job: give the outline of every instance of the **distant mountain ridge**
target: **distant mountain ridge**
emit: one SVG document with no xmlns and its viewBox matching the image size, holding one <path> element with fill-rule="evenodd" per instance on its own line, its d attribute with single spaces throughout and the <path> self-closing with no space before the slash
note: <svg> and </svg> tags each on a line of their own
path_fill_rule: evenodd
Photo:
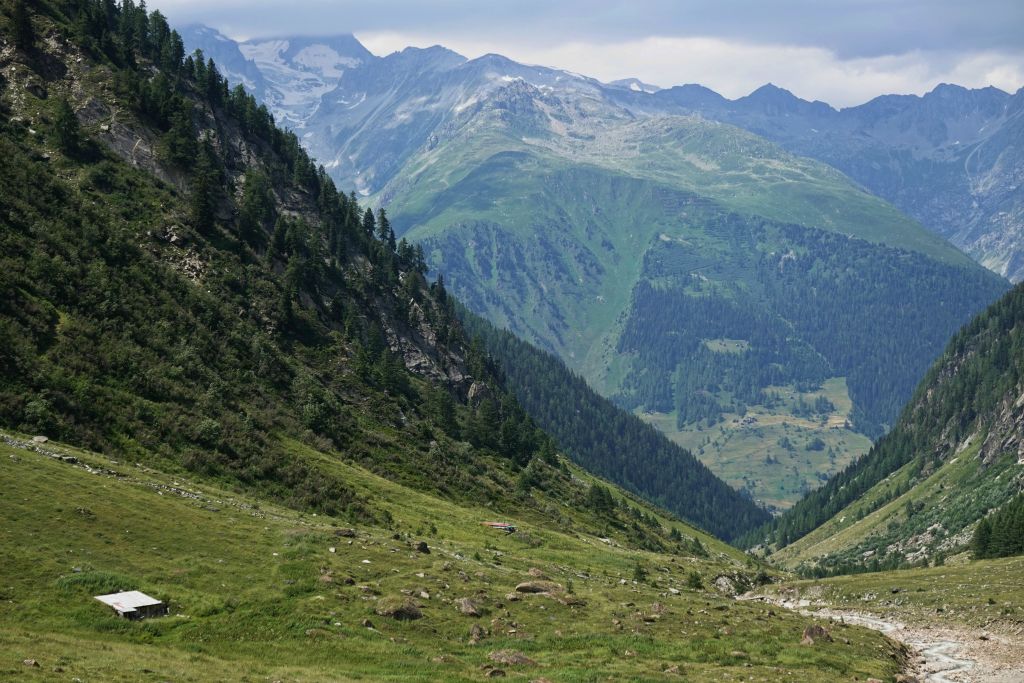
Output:
<svg viewBox="0 0 1024 683">
<path fill-rule="evenodd" d="M 378 117 L 391 108 L 372 98 L 369 76 L 413 69 L 430 74 L 434 90 L 416 89 L 433 111 L 423 120 L 438 122 L 467 98 L 453 100 L 442 92 L 461 80 L 460 94 L 465 95 L 467 84 L 487 91 L 495 82 L 482 77 L 490 67 L 496 77 L 522 78 L 535 85 L 581 87 L 638 117 L 671 113 L 694 114 L 736 125 L 774 141 L 796 154 L 813 157 L 832 165 L 956 245 L 985 266 L 1015 282 L 1024 278 L 1024 151 L 1024 88 L 1012 95 L 993 87 L 973 89 L 943 83 L 925 95 L 881 95 L 862 105 L 838 109 L 819 101 L 808 102 L 771 83 L 732 101 L 703 86 L 693 84 L 662 88 L 627 78 L 605 84 L 567 71 L 525 66 L 493 54 L 472 61 L 443 48 L 409 49 L 383 57 L 374 57 L 350 34 L 321 38 L 258 39 L 237 43 L 206 27 L 192 26 L 182 31 L 188 49 L 201 48 L 222 65 L 231 80 L 245 83 L 285 125 L 310 134 L 303 141 L 338 181 L 372 195 L 390 179 L 398 164 L 368 170 L 366 162 L 380 145 L 360 142 L 370 107 Z M 396 126 L 390 140 L 396 160 L 429 139 L 428 126 Z M 476 77 L 465 79 L 465 73 L 438 78 L 437 72 L 464 66 Z M 321 96 L 332 106 L 318 113 Z M 410 110 L 390 113 L 414 116 Z M 362 70 L 365 78 L 352 78 Z"/>
<path fill-rule="evenodd" d="M 870 452 L 773 522 L 765 533 L 750 535 L 751 544 L 766 541 L 779 547 L 774 557 L 783 564 L 819 574 L 890 568 L 932 562 L 967 549 L 977 522 L 1024 491 L 1024 284 L 1019 284 L 960 331 L 929 371 L 892 431 L 877 442 Z"/>
<path fill-rule="evenodd" d="M 470 60 L 442 47 L 409 48 L 330 75 L 322 69 L 311 76 L 321 89 L 336 84 L 314 103 L 306 89 L 286 89 L 287 79 L 271 83 L 264 102 L 308 102 L 295 132 L 335 179 L 387 209 L 396 233 L 422 246 L 428 263 L 475 313 L 556 354 L 605 396 L 643 416 L 729 481 L 769 505 L 785 507 L 869 448 L 867 437 L 882 434 L 948 336 L 1005 289 L 1006 283 L 838 170 L 749 130 L 679 104 L 676 89 L 647 92 L 638 81 L 610 84 L 563 70 L 523 65 L 494 53 Z M 710 112 L 737 106 L 784 118 L 828 115 L 828 104 L 803 102 L 771 85 L 733 103 L 694 85 L 682 92 Z M 298 64 L 280 41 L 252 41 L 246 50 L 275 55 L 266 73 L 284 68 L 311 75 L 309 60 Z M 323 39 L 318 53 L 354 39 Z M 662 325 L 660 312 L 671 311 L 675 327 Z"/>
</svg>

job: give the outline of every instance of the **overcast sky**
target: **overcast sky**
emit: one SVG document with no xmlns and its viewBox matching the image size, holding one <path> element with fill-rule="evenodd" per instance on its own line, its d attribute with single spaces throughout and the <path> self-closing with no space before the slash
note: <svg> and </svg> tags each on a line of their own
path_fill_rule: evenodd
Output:
<svg viewBox="0 0 1024 683">
<path fill-rule="evenodd" d="M 808 99 L 821 99 L 839 107 L 857 104 L 883 93 L 924 93 L 943 81 L 974 87 L 993 85 L 1012 92 L 1024 85 L 1024 3 L 1020 0 L 598 0 L 362 0 L 353 3 L 346 0 L 151 0 L 149 7 L 161 9 L 175 25 L 203 22 L 234 38 L 353 33 L 373 52 L 381 55 L 410 46 L 444 45 L 471 58 L 493 51 L 522 62 L 559 67 L 605 80 L 633 77 L 664 87 L 686 83 L 701 83 L 733 98 L 770 81 Z"/>
</svg>

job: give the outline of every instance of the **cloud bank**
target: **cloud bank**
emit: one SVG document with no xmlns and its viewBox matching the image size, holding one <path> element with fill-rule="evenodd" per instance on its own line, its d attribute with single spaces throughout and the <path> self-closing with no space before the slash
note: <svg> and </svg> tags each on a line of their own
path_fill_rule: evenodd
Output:
<svg viewBox="0 0 1024 683">
<path fill-rule="evenodd" d="M 156 0 L 149 5 L 163 10 L 174 23 L 204 22 L 235 38 L 354 33 L 374 52 L 381 55 L 408 46 L 444 45 L 472 58 L 492 51 L 520 61 L 573 70 L 604 80 L 633 77 L 665 87 L 695 81 L 731 97 L 743 95 L 770 81 L 804 98 L 823 100 L 838 107 L 857 104 L 883 93 L 924 93 L 943 81 L 973 87 L 995 86 L 1013 92 L 1024 84 L 1024 3 L 1014 0 L 784 0 L 518 0 L 514 2 L 479 0 L 341 0 L 295 0 L 289 3 L 254 0 Z"/>
</svg>

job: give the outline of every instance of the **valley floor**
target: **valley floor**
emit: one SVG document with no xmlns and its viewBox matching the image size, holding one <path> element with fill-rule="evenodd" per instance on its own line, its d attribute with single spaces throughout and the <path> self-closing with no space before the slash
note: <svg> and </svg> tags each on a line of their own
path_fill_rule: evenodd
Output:
<svg viewBox="0 0 1024 683">
<path fill-rule="evenodd" d="M 350 532 L 348 521 L 298 513 L 178 472 L 172 474 L 51 443 L 38 448 L 19 437 L 0 441 L 0 552 L 0 681 L 196 681 L 483 680 L 497 670 L 519 680 L 581 681 L 612 680 L 762 681 L 889 680 L 906 664 L 906 651 L 877 632 L 851 625 L 842 626 L 842 641 L 806 646 L 799 644 L 808 619 L 764 604 L 740 603 L 713 587 L 758 570 L 738 552 L 703 536 L 707 558 L 629 550 L 622 538 L 601 539 L 567 518 L 557 529 L 527 512 L 510 520 L 520 531 L 508 536 L 479 526 L 493 515 L 485 505 L 459 505 L 400 486 L 327 454 L 296 452 L 346 473 L 346 481 L 392 521 L 383 526 L 359 525 Z M 119 589 L 139 589 L 169 602 L 171 616 L 137 622 L 119 620 L 92 596 Z M 390 607 L 412 603 L 423 618 L 402 621 L 386 615 Z M 546 580 L 558 585 L 539 595 L 516 592 L 518 583 Z M 429 554 L 416 549 L 421 540 L 428 544 Z M 460 610 L 466 598 L 474 609 Z"/>
</svg>

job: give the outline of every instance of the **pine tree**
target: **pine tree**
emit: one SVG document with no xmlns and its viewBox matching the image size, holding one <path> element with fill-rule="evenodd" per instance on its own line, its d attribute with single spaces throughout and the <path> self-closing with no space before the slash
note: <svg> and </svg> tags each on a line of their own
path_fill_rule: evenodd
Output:
<svg viewBox="0 0 1024 683">
<path fill-rule="evenodd" d="M 12 18 L 12 29 L 15 46 L 19 49 L 25 51 L 33 49 L 35 41 L 35 36 L 30 17 L 27 7 L 27 3 L 23 0 L 15 0 Z"/>
<path fill-rule="evenodd" d="M 989 556 L 989 549 L 992 533 L 992 528 L 991 523 L 986 517 L 979 522 L 972 540 L 972 551 L 975 559 L 983 559 Z"/>
<path fill-rule="evenodd" d="M 382 208 L 378 210 L 377 219 L 377 234 L 381 242 L 387 245 L 389 251 L 396 252 L 396 242 L 395 235 L 386 214 L 385 210 Z"/>
<path fill-rule="evenodd" d="M 363 214 L 362 223 L 362 227 L 365 234 L 370 237 L 374 236 L 376 225 L 376 221 L 373 212 L 370 208 L 367 208 Z"/>
<path fill-rule="evenodd" d="M 73 156 L 80 152 L 82 143 L 80 126 L 76 115 L 67 97 L 61 97 L 58 102 L 54 123 L 54 137 L 60 149 L 66 154 Z"/>
</svg>

